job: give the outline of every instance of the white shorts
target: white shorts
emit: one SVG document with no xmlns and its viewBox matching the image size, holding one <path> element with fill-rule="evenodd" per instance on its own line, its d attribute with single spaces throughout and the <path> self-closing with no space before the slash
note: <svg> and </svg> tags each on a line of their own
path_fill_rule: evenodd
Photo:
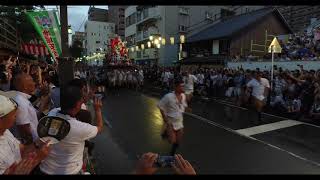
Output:
<svg viewBox="0 0 320 180">
<path fill-rule="evenodd" d="M 168 117 L 168 121 L 171 125 L 172 124 L 174 130 L 177 131 L 184 128 L 183 123 L 183 119 L 178 119 L 170 117 Z"/>
</svg>

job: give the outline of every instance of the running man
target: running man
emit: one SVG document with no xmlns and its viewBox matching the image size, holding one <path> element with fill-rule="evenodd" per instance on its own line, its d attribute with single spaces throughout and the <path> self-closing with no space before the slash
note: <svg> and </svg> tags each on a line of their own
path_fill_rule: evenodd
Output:
<svg viewBox="0 0 320 180">
<path fill-rule="evenodd" d="M 267 87 L 268 87 L 266 82 L 262 81 L 261 83 L 261 74 L 258 72 L 252 71 L 251 74 L 252 75 L 252 79 L 247 83 L 246 88 L 247 86 L 247 91 L 251 92 L 251 102 L 254 108 L 258 114 L 258 120 L 261 121 L 261 113 L 263 109 L 264 106 L 266 105 L 265 102 Z"/>
<path fill-rule="evenodd" d="M 187 103 L 190 103 L 193 95 L 194 89 L 194 85 L 198 80 L 195 75 L 191 74 L 189 70 L 186 75 L 185 77 L 184 75 L 183 81 L 185 85 L 184 90 L 186 95 Z"/>
<path fill-rule="evenodd" d="M 169 93 L 164 96 L 160 101 L 158 105 L 159 108 L 163 118 L 165 125 L 165 130 L 163 134 L 161 135 L 164 137 L 168 137 L 169 143 L 173 144 L 172 145 L 172 148 L 170 154 L 170 155 L 174 155 L 178 147 L 181 142 L 183 134 L 183 112 L 184 112 L 186 107 L 187 107 L 186 97 L 184 93 L 184 85 L 182 80 L 176 80 L 175 82 L 174 89 L 175 87 L 174 92 Z"/>
</svg>

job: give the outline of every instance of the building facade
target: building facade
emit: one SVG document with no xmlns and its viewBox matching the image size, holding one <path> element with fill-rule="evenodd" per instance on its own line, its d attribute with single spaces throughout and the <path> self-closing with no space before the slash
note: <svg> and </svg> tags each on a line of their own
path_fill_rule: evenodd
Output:
<svg viewBox="0 0 320 180">
<path fill-rule="evenodd" d="M 187 53 L 187 57 L 182 60 L 180 64 L 187 65 L 224 65 L 226 61 L 232 59 L 237 56 L 247 57 L 251 55 L 252 57 L 261 59 L 271 55 L 268 52 L 268 48 L 274 37 L 285 34 L 291 34 L 292 32 L 291 28 L 278 10 L 273 8 L 265 8 L 245 14 L 234 16 L 211 26 L 189 37 L 189 41 L 185 44 L 185 49 Z M 254 44 L 259 46 L 255 47 L 254 48 Z"/>
<path fill-rule="evenodd" d="M 320 6 L 279 6 L 277 7 L 287 21 L 290 26 L 294 32 L 297 32 L 302 31 L 309 26 L 312 21 L 319 20 L 320 18 Z"/>
<path fill-rule="evenodd" d="M 115 24 L 113 23 L 105 22 L 91 21 L 87 21 L 85 24 L 85 35 L 86 33 L 85 40 L 85 44 L 86 54 L 87 56 L 91 56 L 95 53 L 99 53 L 107 51 L 110 39 L 115 37 Z"/>
<path fill-rule="evenodd" d="M 91 6 L 88 11 L 88 20 L 91 21 L 110 22 L 109 21 L 109 11 L 105 9 L 96 8 L 93 6 Z"/>
<path fill-rule="evenodd" d="M 179 60 L 180 44 L 179 38 L 182 34 L 186 37 L 189 35 L 197 32 L 208 26 L 221 21 L 222 17 L 226 17 L 249 12 L 262 8 L 264 6 L 130 6 L 125 9 L 125 21 L 126 25 L 125 34 L 125 38 L 127 42 L 127 47 L 129 47 L 129 57 L 135 60 L 141 64 L 145 64 L 149 63 L 152 64 L 157 63 L 164 66 L 169 66 L 178 61 Z M 161 48 L 153 48 L 155 47 L 140 49 L 142 48 L 141 43 L 146 48 L 150 36 L 155 35 L 155 34 L 166 40 L 165 45 L 161 43 Z M 170 42 L 173 37 L 175 42 L 172 45 Z"/>
<path fill-rule="evenodd" d="M 125 12 L 126 6 L 108 6 L 109 14 L 109 21 L 115 24 L 115 34 L 116 34 L 121 37 L 121 38 L 124 42 L 125 36 Z"/>
<path fill-rule="evenodd" d="M 79 41 L 82 42 L 84 48 L 84 43 L 86 35 L 86 34 L 87 33 L 83 32 L 76 31 L 72 36 L 72 43 L 73 45 L 75 41 Z"/>
</svg>

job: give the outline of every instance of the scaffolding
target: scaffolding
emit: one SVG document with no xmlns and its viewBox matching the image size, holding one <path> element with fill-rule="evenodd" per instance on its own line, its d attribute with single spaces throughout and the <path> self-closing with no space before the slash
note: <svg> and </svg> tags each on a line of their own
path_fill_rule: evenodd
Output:
<svg viewBox="0 0 320 180">
<path fill-rule="evenodd" d="M 253 55 L 264 53 L 265 55 L 268 51 L 268 49 L 269 45 L 272 41 L 274 37 L 277 37 L 274 35 L 270 34 L 269 35 L 267 30 L 265 30 L 265 35 L 264 44 L 259 44 L 254 42 L 254 40 L 251 40 L 250 51 Z M 254 53 L 256 54 L 253 54 Z"/>
</svg>

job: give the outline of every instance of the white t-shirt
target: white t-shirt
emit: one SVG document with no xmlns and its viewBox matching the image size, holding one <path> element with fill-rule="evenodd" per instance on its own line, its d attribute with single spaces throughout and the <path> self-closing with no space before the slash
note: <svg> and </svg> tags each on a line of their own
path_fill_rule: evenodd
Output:
<svg viewBox="0 0 320 180">
<path fill-rule="evenodd" d="M 20 142 L 13 136 L 9 130 L 6 130 L 2 136 L 0 136 L 0 174 L 3 174 L 7 168 L 8 169 L 13 163 L 19 163 L 21 160 L 20 146 Z"/>
<path fill-rule="evenodd" d="M 164 73 L 163 82 L 168 82 L 171 76 L 171 73 L 170 72 L 166 72 Z"/>
<path fill-rule="evenodd" d="M 252 89 L 252 96 L 253 96 L 262 101 L 265 98 L 264 95 L 265 86 L 260 82 L 253 78 L 254 79 L 252 79 L 247 83 L 247 87 L 251 87 Z"/>
<path fill-rule="evenodd" d="M 91 125 L 87 123 L 80 122 L 80 121 L 68 115 L 63 115 L 59 113 L 59 109 L 54 109 L 49 112 L 49 116 L 62 116 L 68 119 L 68 121 L 70 124 L 70 131 L 68 135 L 62 140 L 58 143 L 51 146 L 52 148 L 47 158 L 40 164 L 40 168 L 44 173 L 49 174 L 75 174 L 79 173 L 82 167 L 83 163 L 83 156 L 85 141 L 90 139 L 96 136 L 98 131 L 97 127 Z"/>
<path fill-rule="evenodd" d="M 260 78 L 260 81 L 262 85 L 266 88 L 270 88 L 270 84 L 268 79 L 264 78 Z"/>
<path fill-rule="evenodd" d="M 164 112 L 166 116 L 170 118 L 170 119 L 174 129 L 177 130 L 183 128 L 183 112 L 184 112 L 186 107 L 187 107 L 186 97 L 185 94 L 180 94 L 182 95 L 182 99 L 180 104 L 174 92 L 166 94 L 163 98 L 162 98 L 158 104 L 158 107 Z"/>
<path fill-rule="evenodd" d="M 198 83 L 200 84 L 204 84 L 204 75 L 202 74 L 197 74 L 196 78 L 198 79 Z"/>
<path fill-rule="evenodd" d="M 16 96 L 14 98 L 15 101 L 18 105 L 18 107 L 16 115 L 16 125 L 23 125 L 30 124 L 31 131 L 33 139 L 33 141 L 37 140 L 38 138 L 37 129 L 38 123 L 37 110 L 33 107 L 31 103 L 28 99 L 32 98 L 31 97 L 30 95 L 20 92 L 17 92 Z M 15 137 L 19 138 L 21 137 L 19 134 L 17 129 L 15 129 L 14 133 Z"/>
<path fill-rule="evenodd" d="M 188 75 L 189 76 L 183 78 L 183 80 L 185 84 L 185 90 L 191 90 L 191 92 L 194 88 L 194 83 L 197 82 L 197 78 L 193 75 L 192 74 Z"/>
</svg>

